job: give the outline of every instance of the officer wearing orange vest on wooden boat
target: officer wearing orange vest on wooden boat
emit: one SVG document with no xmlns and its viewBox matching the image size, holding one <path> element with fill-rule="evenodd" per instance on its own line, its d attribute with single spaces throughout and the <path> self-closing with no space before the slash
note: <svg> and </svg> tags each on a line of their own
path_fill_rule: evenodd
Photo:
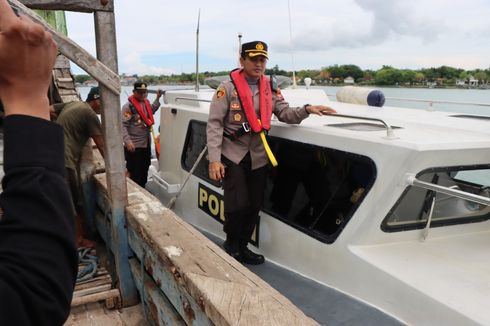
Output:
<svg viewBox="0 0 490 326">
<path fill-rule="evenodd" d="M 207 127 L 207 140 L 209 164 L 209 175 L 212 180 L 223 181 L 225 213 L 224 231 L 226 235 L 224 247 L 228 254 L 240 261 L 249 264 L 260 264 L 264 262 L 264 257 L 251 251 L 247 246 L 249 240 L 259 219 L 259 213 L 263 200 L 268 160 L 277 165 L 266 141 L 264 131 L 269 131 L 272 113 L 276 115 L 280 121 L 297 125 L 311 113 L 322 115 L 337 112 L 328 106 L 306 104 L 302 107 L 291 108 L 281 94 L 280 90 L 270 83 L 264 74 L 268 57 L 267 43 L 259 41 L 242 44 L 240 61 L 242 68 L 230 72 L 231 81 L 224 82 L 218 87 L 211 104 Z"/>
<path fill-rule="evenodd" d="M 151 160 L 151 145 L 150 132 L 154 122 L 153 114 L 159 109 L 160 105 L 159 100 L 163 93 L 158 90 L 157 97 L 151 105 L 147 98 L 148 90 L 148 85 L 144 82 L 138 81 L 134 83 L 133 95 L 128 98 L 128 102 L 122 107 L 122 129 L 125 148 L 125 157 L 130 178 L 144 188 L 147 181 L 148 170 Z"/>
</svg>

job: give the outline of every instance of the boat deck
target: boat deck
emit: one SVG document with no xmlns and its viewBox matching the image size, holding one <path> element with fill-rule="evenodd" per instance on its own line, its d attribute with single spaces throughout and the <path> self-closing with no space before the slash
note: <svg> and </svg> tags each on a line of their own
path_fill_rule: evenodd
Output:
<svg viewBox="0 0 490 326">
<path fill-rule="evenodd" d="M 284 268 L 268 260 L 264 264 L 255 266 L 251 265 L 244 265 L 287 298 L 308 316 L 312 318 L 322 325 L 336 326 L 345 325 L 373 326 L 382 325 L 388 326 L 395 325 L 404 325 L 401 322 L 387 315 L 383 312 L 336 290 L 314 281 Z M 222 240 L 208 233 L 203 233 L 212 241 L 221 246 Z"/>
<path fill-rule="evenodd" d="M 400 321 L 369 305 L 334 289 L 295 273 L 272 262 L 267 260 L 264 264 L 255 266 L 251 265 L 243 265 L 245 266 L 289 300 L 306 315 L 322 325 L 404 325 Z M 202 230 L 198 230 L 204 235 L 218 246 L 222 247 L 222 239 Z M 156 194 L 153 188 L 156 186 L 153 181 L 148 181 L 146 187 L 150 192 Z M 229 260 L 233 260 L 230 256 Z"/>
</svg>

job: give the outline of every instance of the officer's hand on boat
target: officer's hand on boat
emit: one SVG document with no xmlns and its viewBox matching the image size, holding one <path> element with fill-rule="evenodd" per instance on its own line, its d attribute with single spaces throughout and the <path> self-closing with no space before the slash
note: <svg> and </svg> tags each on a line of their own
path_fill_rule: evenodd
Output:
<svg viewBox="0 0 490 326">
<path fill-rule="evenodd" d="M 57 47 L 50 34 L 40 25 L 35 23 L 28 18 L 16 16 L 6 0 L 0 0 L 0 96 L 5 107 L 5 115 L 20 114 L 34 116 L 49 120 L 49 103 L 46 95 L 52 78 L 52 70 L 57 56 Z"/>
<path fill-rule="evenodd" d="M 310 114 L 314 114 L 322 116 L 323 115 L 334 114 L 337 112 L 334 109 L 327 106 L 319 105 L 306 105 L 305 110 Z"/>
</svg>

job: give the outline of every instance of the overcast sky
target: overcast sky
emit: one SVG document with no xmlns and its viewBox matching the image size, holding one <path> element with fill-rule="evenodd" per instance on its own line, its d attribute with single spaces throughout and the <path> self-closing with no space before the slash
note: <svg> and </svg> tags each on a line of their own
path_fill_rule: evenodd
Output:
<svg viewBox="0 0 490 326">
<path fill-rule="evenodd" d="M 195 71 L 195 44 L 198 11 L 201 7 L 200 36 L 200 71 L 220 71 L 233 69 L 237 66 L 238 32 L 243 34 L 242 42 L 262 40 L 268 43 L 270 59 L 267 67 L 278 65 L 280 69 L 290 70 L 295 69 L 318 69 L 336 64 L 354 64 L 364 69 L 379 69 L 383 65 L 412 69 L 434 67 L 445 65 L 466 69 L 490 68 L 490 0 L 290 0 L 291 21 L 289 25 L 288 0 L 178 0 L 115 0 L 115 7 L 119 65 L 119 73 L 134 74 L 156 74 L 187 73 Z M 67 13 L 68 32 L 71 38 L 95 55 L 95 38 L 93 28 L 93 14 Z M 81 69 L 75 68 L 74 73 L 82 73 Z M 290 25 L 292 38 L 290 43 Z"/>
</svg>

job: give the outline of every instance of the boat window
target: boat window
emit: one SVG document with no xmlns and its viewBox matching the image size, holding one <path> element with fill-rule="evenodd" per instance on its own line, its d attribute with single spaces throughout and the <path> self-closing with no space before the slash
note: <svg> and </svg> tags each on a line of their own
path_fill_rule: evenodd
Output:
<svg viewBox="0 0 490 326">
<path fill-rule="evenodd" d="M 385 126 L 381 124 L 369 123 L 362 122 L 359 122 L 355 123 L 337 123 L 327 124 L 326 126 L 341 128 L 356 131 L 381 131 L 386 130 Z M 395 126 L 391 126 L 392 129 L 399 129 L 402 127 Z"/>
<path fill-rule="evenodd" d="M 276 168 L 271 168 L 267 178 L 263 210 L 271 216 L 278 219 L 323 242 L 330 243 L 334 242 L 369 191 L 374 182 L 376 175 L 375 163 L 366 157 L 332 149 L 276 137 L 268 137 L 270 145 L 279 163 Z M 199 121 L 190 121 L 185 146 L 182 156 L 182 165 L 185 170 L 190 170 L 204 146 L 206 141 L 206 123 Z M 194 173 L 198 177 L 217 186 L 221 185 L 212 182 L 208 176 L 208 161 L 204 158 L 198 165 Z"/>
<path fill-rule="evenodd" d="M 366 157 L 332 149 L 276 137 L 269 137 L 269 143 L 279 163 L 277 167 L 270 171 L 267 182 L 263 210 L 272 216 L 325 243 L 330 243 L 334 242 L 366 195 L 374 182 L 376 171 L 374 162 Z"/>
<path fill-rule="evenodd" d="M 392 232 L 422 228 L 426 225 L 432 201 L 435 197 L 434 208 L 430 227 L 438 227 L 448 225 L 477 222 L 490 219 L 490 207 L 433 191 L 409 186 L 382 223 L 382 230 Z M 419 180 L 456 189 L 490 198 L 490 165 L 484 166 L 456 167 L 426 170 L 416 175 Z"/>
<path fill-rule="evenodd" d="M 188 127 L 184 148 L 181 159 L 182 166 L 186 171 L 190 171 L 197 160 L 200 154 L 206 145 L 206 122 L 201 121 L 191 120 Z M 210 179 L 208 173 L 208 167 L 207 152 L 199 163 L 194 171 L 194 175 L 216 186 L 220 187 L 220 183 L 217 182 Z"/>
</svg>

